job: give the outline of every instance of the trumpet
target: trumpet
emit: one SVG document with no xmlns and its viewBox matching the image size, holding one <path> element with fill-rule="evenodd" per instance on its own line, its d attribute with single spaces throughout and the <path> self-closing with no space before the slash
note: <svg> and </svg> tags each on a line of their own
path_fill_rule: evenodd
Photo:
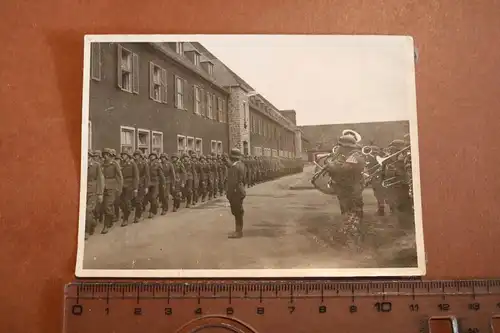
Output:
<svg viewBox="0 0 500 333">
<path fill-rule="evenodd" d="M 385 157 L 376 156 L 376 158 L 377 162 L 381 165 L 384 165 L 385 161 L 390 159 L 410 149 L 411 147 L 412 146 L 408 146 L 402 149 L 397 152 Z"/>
<path fill-rule="evenodd" d="M 404 180 L 399 178 L 400 177 L 391 177 L 387 179 L 386 179 L 381 182 L 381 186 L 385 188 L 387 188 L 400 184 L 408 183 Z"/>
</svg>

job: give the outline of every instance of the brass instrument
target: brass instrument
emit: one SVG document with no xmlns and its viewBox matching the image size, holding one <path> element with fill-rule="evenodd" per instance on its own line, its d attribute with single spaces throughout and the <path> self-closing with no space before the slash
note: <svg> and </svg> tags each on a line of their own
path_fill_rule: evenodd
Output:
<svg viewBox="0 0 500 333">
<path fill-rule="evenodd" d="M 382 158 L 383 157 L 377 156 L 376 157 L 377 162 L 381 165 L 384 165 L 385 161 L 390 159 L 410 149 L 411 146 L 408 146 L 402 149 L 397 152 Z"/>
<path fill-rule="evenodd" d="M 382 157 L 377 156 L 376 159 L 380 166 L 385 166 L 390 165 L 395 163 L 395 161 L 394 161 L 390 163 L 386 163 L 386 161 L 405 152 L 411 148 L 411 146 L 408 146 L 388 156 L 382 158 Z M 398 177 L 389 177 L 391 178 L 384 179 L 381 184 L 382 187 L 387 188 L 400 184 L 408 183 L 408 180 L 405 180 Z"/>
</svg>

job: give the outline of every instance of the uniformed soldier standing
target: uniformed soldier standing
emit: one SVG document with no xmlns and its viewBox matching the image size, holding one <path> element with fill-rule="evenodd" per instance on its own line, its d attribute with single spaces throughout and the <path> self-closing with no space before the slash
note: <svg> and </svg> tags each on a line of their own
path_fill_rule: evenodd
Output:
<svg viewBox="0 0 500 333">
<path fill-rule="evenodd" d="M 119 220 L 120 216 L 120 209 L 121 205 L 120 200 L 121 200 L 121 196 L 117 196 L 114 204 L 115 216 L 114 214 L 113 222 L 117 222 Z M 121 168 L 121 162 L 122 162 L 121 158 L 117 153 L 115 149 L 111 149 L 112 155 L 117 165 Z"/>
<path fill-rule="evenodd" d="M 105 187 L 103 195 L 104 217 L 104 227 L 101 233 L 106 234 L 112 226 L 115 215 L 115 210 L 114 206 L 117 200 L 116 198 L 120 196 L 123 186 L 123 177 L 120 168 L 114 158 L 112 149 L 106 147 L 103 151 L 103 155 L 104 161 L 102 165 L 102 170 L 104 177 Z"/>
<path fill-rule="evenodd" d="M 380 147 L 374 146 L 369 146 L 372 150 L 372 155 L 367 158 L 366 170 L 371 174 L 375 175 L 371 178 L 370 182 L 374 195 L 377 201 L 377 215 L 381 216 L 385 216 L 386 189 L 382 185 L 382 168 L 376 159 L 376 155 L 377 156 L 383 157 L 384 153 Z"/>
<path fill-rule="evenodd" d="M 219 167 L 216 153 L 212 153 L 211 156 L 211 171 L 212 189 L 212 193 L 211 197 L 215 199 L 218 195 L 218 181 Z"/>
<path fill-rule="evenodd" d="M 241 160 L 241 153 L 239 149 L 232 149 L 229 156 L 231 165 L 228 171 L 227 191 L 226 196 L 230 204 L 231 212 L 235 219 L 235 232 L 230 234 L 228 238 L 241 238 L 243 235 L 243 218 L 244 214 L 243 201 L 246 196 L 245 183 L 245 179 L 246 175 L 245 171 L 245 167 Z"/>
<path fill-rule="evenodd" d="M 150 205 L 148 218 L 153 218 L 158 212 L 158 208 L 159 196 L 160 188 L 165 186 L 165 179 L 161 164 L 159 160 L 156 152 L 151 152 L 148 157 L 149 157 L 149 166 L 150 180 L 148 193 L 146 197 L 146 200 Z"/>
<path fill-rule="evenodd" d="M 206 158 L 204 155 L 200 155 L 199 162 L 200 160 L 200 192 L 201 202 L 205 202 L 207 198 L 208 194 L 208 189 L 209 171 L 209 166 L 207 162 Z"/>
<path fill-rule="evenodd" d="M 172 186 L 173 183 L 175 182 L 176 176 L 174 168 L 172 164 L 169 160 L 168 154 L 162 153 L 160 157 L 162 168 L 165 179 L 165 186 L 160 188 L 160 197 L 162 208 L 161 215 L 165 215 L 168 211 L 169 207 L 169 203 Z"/>
<path fill-rule="evenodd" d="M 104 208 L 103 203 L 102 201 L 97 203 L 95 210 L 95 217 L 97 222 L 99 223 L 103 223 L 104 219 Z M 93 153 L 93 160 L 98 163 L 102 168 L 103 159 L 101 150 L 95 150 Z"/>
<path fill-rule="evenodd" d="M 199 202 L 201 193 L 201 173 L 202 173 L 200 160 L 196 153 L 197 152 L 191 152 L 191 162 L 193 165 L 193 204 L 197 204 Z"/>
<path fill-rule="evenodd" d="M 210 155 L 208 156 L 207 156 L 208 176 L 207 186 L 208 196 L 208 200 L 210 200 L 215 197 L 215 169 L 214 162 L 211 155 Z"/>
<path fill-rule="evenodd" d="M 185 173 L 185 178 L 183 191 L 183 195 L 186 200 L 186 208 L 190 207 L 192 203 L 193 190 L 194 174 L 195 173 L 194 166 L 191 162 L 190 156 L 188 154 L 184 154 L 182 157 L 182 163 L 184 167 Z"/>
<path fill-rule="evenodd" d="M 221 178 L 220 184 L 221 188 L 221 195 L 224 195 L 226 192 L 227 179 L 228 171 L 228 163 L 229 163 L 227 154 L 223 153 L 220 160 Z"/>
<path fill-rule="evenodd" d="M 132 201 L 137 197 L 139 184 L 139 171 L 137 166 L 131 154 L 127 152 L 122 152 L 121 155 L 122 161 L 121 165 L 121 169 L 123 177 L 123 190 L 120 199 L 121 207 L 123 214 L 121 227 L 128 226 L 129 217 L 132 210 Z"/>
<path fill-rule="evenodd" d="M 90 235 L 93 235 L 97 224 L 96 217 L 96 207 L 103 201 L 104 183 L 104 177 L 102 173 L 101 166 L 97 161 L 98 155 L 89 151 L 88 156 L 87 188 L 86 207 L 85 239 L 88 239 Z"/>
<path fill-rule="evenodd" d="M 144 159 L 143 154 L 140 150 L 136 150 L 133 155 L 139 172 L 139 176 L 138 189 L 137 196 L 134 198 L 135 214 L 133 223 L 138 223 L 142 216 L 142 214 L 145 208 L 145 200 L 149 190 L 150 178 L 149 170 L 149 166 L 148 162 Z"/>
<path fill-rule="evenodd" d="M 399 205 L 401 194 L 409 189 L 403 187 L 401 183 L 404 181 L 405 174 L 404 169 L 404 163 L 401 154 L 396 154 L 404 148 L 405 144 L 403 140 L 398 139 L 392 141 L 387 148 L 387 155 L 395 155 L 391 158 L 387 159 L 384 163 L 382 170 L 382 181 L 386 181 L 386 186 L 385 190 L 388 203 L 392 213 L 396 213 Z"/>
<path fill-rule="evenodd" d="M 173 154 L 171 157 L 173 167 L 176 175 L 175 180 L 172 185 L 173 207 L 173 212 L 175 212 L 180 208 L 180 204 L 182 199 L 185 177 L 185 171 L 183 163 L 179 159 L 178 154 Z"/>
<path fill-rule="evenodd" d="M 328 163 L 326 167 L 329 174 L 337 186 L 336 190 L 342 207 L 345 209 L 346 216 L 343 224 L 339 231 L 343 234 L 347 236 L 348 245 L 358 248 L 361 236 L 360 226 L 363 216 L 363 198 L 362 196 L 364 179 L 362 174 L 365 166 L 365 160 L 355 140 L 352 136 L 345 135 L 340 137 L 338 141 L 339 149 L 339 153 L 334 161 Z"/>
</svg>

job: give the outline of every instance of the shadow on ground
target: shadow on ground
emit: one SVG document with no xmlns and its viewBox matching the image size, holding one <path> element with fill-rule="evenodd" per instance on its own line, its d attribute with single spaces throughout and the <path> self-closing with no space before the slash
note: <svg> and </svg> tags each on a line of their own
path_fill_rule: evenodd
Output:
<svg viewBox="0 0 500 333">
<path fill-rule="evenodd" d="M 371 257 L 380 267 L 389 268 L 417 267 L 417 256 L 415 238 L 415 230 L 414 226 L 407 223 L 403 227 L 396 216 L 385 216 L 381 217 L 365 213 L 361 230 L 363 237 L 362 243 L 363 253 Z M 331 247 L 337 249 L 341 252 L 350 251 L 345 247 L 346 236 L 338 231 L 338 229 L 342 222 L 343 217 L 337 214 L 333 215 L 326 212 L 312 212 L 303 214 L 305 215 L 300 221 L 302 232 L 311 238 L 321 242 L 325 246 Z"/>
</svg>

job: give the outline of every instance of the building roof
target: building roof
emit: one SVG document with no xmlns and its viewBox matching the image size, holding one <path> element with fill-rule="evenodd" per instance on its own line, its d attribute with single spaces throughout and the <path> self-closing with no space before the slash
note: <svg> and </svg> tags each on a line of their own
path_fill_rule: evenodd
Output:
<svg viewBox="0 0 500 333">
<path fill-rule="evenodd" d="M 336 143 L 343 130 L 348 129 L 354 130 L 360 134 L 362 138 L 361 143 L 365 145 L 376 145 L 384 147 L 388 145 L 393 140 L 403 138 L 404 135 L 409 132 L 409 121 L 392 121 L 390 122 L 378 122 L 347 124 L 333 124 L 317 125 L 299 126 L 299 127 L 305 135 L 312 146 L 314 146 L 318 149 L 331 149 Z"/>
<path fill-rule="evenodd" d="M 224 92 L 229 93 L 227 89 L 225 84 L 219 82 L 215 76 L 211 76 L 202 69 L 195 65 L 185 57 L 178 54 L 174 51 L 165 43 L 149 43 L 154 48 L 178 63 L 182 65 L 188 69 L 194 72 L 217 87 Z M 192 44 L 188 42 L 184 42 L 184 51 L 198 51 Z"/>
</svg>

